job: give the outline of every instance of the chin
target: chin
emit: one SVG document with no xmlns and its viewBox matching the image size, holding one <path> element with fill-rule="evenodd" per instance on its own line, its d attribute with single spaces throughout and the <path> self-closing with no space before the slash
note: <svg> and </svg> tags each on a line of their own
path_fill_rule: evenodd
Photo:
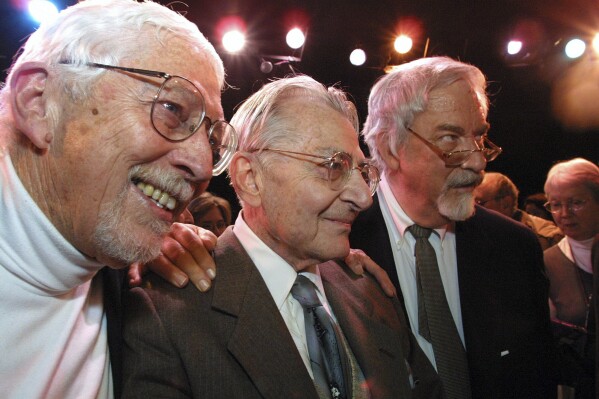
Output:
<svg viewBox="0 0 599 399">
<path fill-rule="evenodd" d="M 442 194 L 438 199 L 437 204 L 440 214 L 453 221 L 462 221 L 468 219 L 474 214 L 475 208 L 474 198 L 471 192 L 461 192 L 457 190 L 452 190 L 450 189 Z"/>
<path fill-rule="evenodd" d="M 323 262 L 336 259 L 345 259 L 349 254 L 350 248 L 349 243 L 346 239 L 345 242 L 336 245 L 332 242 L 328 243 L 326 252 L 323 254 L 322 259 Z"/>
<path fill-rule="evenodd" d="M 108 266 L 115 267 L 125 267 L 135 262 L 145 263 L 154 259 L 159 255 L 163 239 L 170 230 L 170 223 L 154 218 L 147 214 L 138 212 L 127 212 L 120 208 L 112 208 L 108 211 L 100 212 L 98 224 L 94 232 L 93 240 L 98 260 L 106 257 Z"/>
</svg>

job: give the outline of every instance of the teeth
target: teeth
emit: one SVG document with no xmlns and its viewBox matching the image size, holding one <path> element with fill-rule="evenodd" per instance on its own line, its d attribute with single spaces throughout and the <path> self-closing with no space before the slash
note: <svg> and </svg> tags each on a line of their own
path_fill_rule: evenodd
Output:
<svg viewBox="0 0 599 399">
<path fill-rule="evenodd" d="M 163 208 L 165 207 L 170 210 L 174 210 L 177 204 L 177 200 L 169 195 L 169 194 L 158 189 L 155 189 L 153 185 L 140 182 L 135 185 L 147 196 L 153 199 L 158 207 Z"/>
</svg>

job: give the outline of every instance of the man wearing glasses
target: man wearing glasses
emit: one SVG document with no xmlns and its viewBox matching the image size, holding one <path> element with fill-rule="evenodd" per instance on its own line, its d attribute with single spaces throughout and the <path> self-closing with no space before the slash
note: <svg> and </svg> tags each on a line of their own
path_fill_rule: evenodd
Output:
<svg viewBox="0 0 599 399">
<path fill-rule="evenodd" d="M 547 302 L 547 281 L 544 275 L 541 249 L 532 231 L 475 205 L 473 190 L 481 181 L 484 168 L 502 152 L 488 137 L 486 81 L 482 73 L 475 67 L 444 57 L 432 57 L 403 64 L 377 82 L 370 93 L 369 114 L 363 132 L 375 164 L 381 171 L 381 181 L 373 206 L 357 218 L 350 239 L 352 247 L 361 248 L 386 270 L 396 287 L 411 328 L 421 347 L 439 374 L 447 398 L 551 398 L 556 392 L 550 365 L 551 343 Z"/>
<path fill-rule="evenodd" d="M 137 261 L 146 262 L 158 256 L 163 239 L 192 198 L 205 189 L 212 175 L 224 171 L 236 146 L 236 133 L 224 119 L 219 96 L 225 80 L 222 62 L 197 27 L 178 14 L 156 3 L 125 0 L 84 1 L 64 11 L 53 21 L 42 25 L 32 34 L 11 69 L 0 95 L 0 190 L 2 197 L 0 204 L 0 354 L 0 392 L 6 398 L 120 398 L 120 366 L 119 281 L 114 270 L 103 269 L 105 265 L 117 270 Z"/>
<path fill-rule="evenodd" d="M 552 222 L 530 214 L 518 208 L 518 199 L 519 191 L 515 184 L 506 175 L 495 172 L 486 172 L 482 182 L 474 191 L 475 199 L 478 204 L 488 209 L 494 210 L 527 226 L 535 233 L 543 250 L 544 250 L 558 243 L 564 236 L 560 229 Z"/>
<path fill-rule="evenodd" d="M 440 394 L 438 380 L 433 369 L 406 326 L 400 304 L 386 296 L 373 279 L 349 274 L 332 259 L 344 259 L 349 253 L 349 231 L 358 213 L 370 206 L 379 182 L 379 172 L 363 154 L 359 147 L 357 115 L 353 105 L 339 89 L 325 87 L 307 76 L 300 76 L 270 82 L 247 100 L 237 111 L 231 122 L 240 135 L 240 149 L 233 157 L 229 172 L 232 184 L 242 206 L 242 211 L 234 224 L 220 236 L 214 253 L 218 274 L 210 291 L 202 294 L 192 287 L 179 289 L 150 274 L 143 287 L 131 289 L 126 309 L 124 336 L 126 343 L 124 397 L 269 398 L 438 398 Z"/>
</svg>

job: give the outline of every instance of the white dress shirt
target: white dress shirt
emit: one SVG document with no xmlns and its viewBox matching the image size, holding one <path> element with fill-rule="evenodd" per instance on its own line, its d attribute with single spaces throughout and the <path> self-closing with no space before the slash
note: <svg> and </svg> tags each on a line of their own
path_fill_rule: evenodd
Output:
<svg viewBox="0 0 599 399">
<path fill-rule="evenodd" d="M 410 324 L 418 343 L 436 369 L 436 364 L 432 344 L 418 334 L 418 308 L 414 248 L 415 250 L 415 239 L 406 229 L 415 223 L 405 213 L 395 198 L 387 182 L 383 176 L 377 192 L 383 217 L 388 231 L 396 269 Z M 443 228 L 435 230 L 436 234 L 431 234 L 429 241 L 435 250 L 440 273 L 449 307 L 456 325 L 460 338 L 464 344 L 464 339 L 460 301 L 454 225 L 450 224 Z"/>
<path fill-rule="evenodd" d="M 275 302 L 311 377 L 313 378 L 313 374 L 310 361 L 305 330 L 303 309 L 300 303 L 292 296 L 290 292 L 298 274 L 293 267 L 266 245 L 249 227 L 243 219 L 243 212 L 240 212 L 234 225 L 233 232 L 257 268 Z M 299 273 L 310 279 L 316 286 L 319 299 L 329 314 L 335 319 L 324 293 L 322 282 L 317 266 Z"/>
</svg>

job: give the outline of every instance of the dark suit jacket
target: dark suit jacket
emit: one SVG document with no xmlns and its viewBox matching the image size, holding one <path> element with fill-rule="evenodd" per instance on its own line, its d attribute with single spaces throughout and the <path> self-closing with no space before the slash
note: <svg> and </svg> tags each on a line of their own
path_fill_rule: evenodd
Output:
<svg viewBox="0 0 599 399">
<path fill-rule="evenodd" d="M 548 399 L 556 396 L 554 353 L 551 338 L 548 309 L 548 282 L 544 272 L 542 252 L 535 235 L 527 228 L 497 213 L 478 206 L 475 215 L 464 222 L 456 222 L 456 246 L 459 287 L 465 342 L 468 358 L 473 398 L 505 398 Z M 390 240 L 377 197 L 373 206 L 361 214 L 353 225 L 350 240 L 352 248 L 361 248 L 387 272 L 398 291 L 402 305 L 403 301 L 391 247 Z"/>
<path fill-rule="evenodd" d="M 124 338 L 124 397 L 144 397 L 174 398 L 185 397 L 208 398 L 318 398 L 316 390 L 276 305 L 256 267 L 229 228 L 219 239 L 215 254 L 218 271 L 213 287 L 208 293 L 200 293 L 191 285 L 183 289 L 173 287 L 154 276 L 148 276 L 143 288 L 135 288 L 130 291 L 125 309 Z M 421 382 L 414 392 L 422 392 L 422 398 L 435 397 L 436 376 L 429 362 L 423 363 L 418 347 L 412 352 L 409 331 L 402 323 L 392 303 L 370 278 L 351 278 L 333 261 L 321 267 L 326 294 L 362 370 L 373 398 L 409 398 L 413 396 L 408 381 L 405 358 L 415 362 Z"/>
<path fill-rule="evenodd" d="M 108 342 L 113 380 L 113 388 L 115 398 L 120 398 L 121 394 L 122 362 L 122 337 L 121 333 L 122 321 L 122 307 L 121 300 L 125 274 L 125 270 L 116 270 L 105 267 L 93 278 L 102 278 L 103 282 L 103 297 L 104 305 L 107 321 L 107 328 Z"/>
</svg>

